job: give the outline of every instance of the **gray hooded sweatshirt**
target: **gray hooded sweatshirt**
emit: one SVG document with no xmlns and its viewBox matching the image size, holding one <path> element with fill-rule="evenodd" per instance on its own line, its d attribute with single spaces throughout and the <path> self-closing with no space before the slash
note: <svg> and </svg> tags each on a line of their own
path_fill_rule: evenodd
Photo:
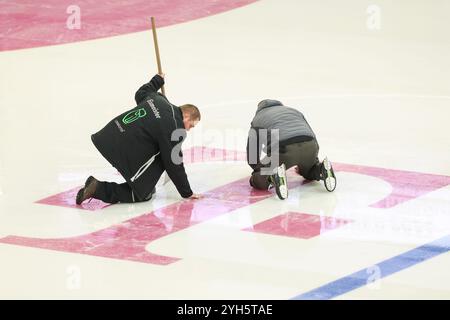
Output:
<svg viewBox="0 0 450 320">
<path fill-rule="evenodd" d="M 257 159 L 260 159 L 261 149 L 267 153 L 269 151 L 266 145 L 262 148 L 263 143 L 259 138 L 259 129 L 266 129 L 268 133 L 268 145 L 270 145 L 270 132 L 274 129 L 279 129 L 279 146 L 281 152 L 283 146 L 293 143 L 308 141 L 315 139 L 315 135 L 302 113 L 295 109 L 290 107 L 284 106 L 281 102 L 276 100 L 267 99 L 260 102 L 255 115 L 251 123 L 251 127 L 247 144 L 247 158 L 249 159 L 248 153 L 249 151 L 249 143 L 256 143 L 258 147 L 257 152 L 258 152 Z M 253 169 L 256 165 L 248 163 Z M 251 134 L 256 131 L 257 134 Z M 256 135 L 257 141 L 254 141 Z"/>
</svg>

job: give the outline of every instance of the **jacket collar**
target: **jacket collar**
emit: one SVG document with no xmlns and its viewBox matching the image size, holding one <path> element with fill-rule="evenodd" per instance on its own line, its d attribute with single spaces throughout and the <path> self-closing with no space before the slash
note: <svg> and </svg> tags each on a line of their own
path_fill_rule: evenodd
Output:
<svg viewBox="0 0 450 320">
<path fill-rule="evenodd" d="M 173 105 L 172 105 L 175 115 L 176 125 L 177 123 L 177 128 L 185 129 L 183 121 L 183 115 L 180 107 Z"/>
</svg>

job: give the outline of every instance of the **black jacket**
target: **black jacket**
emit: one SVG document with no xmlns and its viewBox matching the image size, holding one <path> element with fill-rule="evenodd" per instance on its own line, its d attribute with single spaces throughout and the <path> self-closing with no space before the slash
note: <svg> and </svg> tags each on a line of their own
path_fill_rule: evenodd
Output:
<svg viewBox="0 0 450 320">
<path fill-rule="evenodd" d="M 141 86 L 135 95 L 137 106 L 123 113 L 109 122 L 104 128 L 91 136 L 93 143 L 101 153 L 121 174 L 131 186 L 135 194 L 141 200 L 146 199 L 150 193 L 149 186 L 157 183 L 149 180 L 154 179 L 154 175 L 150 175 L 148 171 L 152 169 L 152 163 L 160 161 L 182 197 L 187 198 L 193 194 L 189 184 L 183 163 L 175 164 L 171 159 L 172 149 L 179 144 L 179 155 L 182 161 L 181 145 L 186 135 L 184 127 L 182 113 L 180 108 L 171 104 L 165 97 L 157 92 L 164 83 L 164 79 L 156 74 L 150 82 Z M 172 134 L 178 128 L 180 133 L 179 141 L 171 141 Z"/>
</svg>

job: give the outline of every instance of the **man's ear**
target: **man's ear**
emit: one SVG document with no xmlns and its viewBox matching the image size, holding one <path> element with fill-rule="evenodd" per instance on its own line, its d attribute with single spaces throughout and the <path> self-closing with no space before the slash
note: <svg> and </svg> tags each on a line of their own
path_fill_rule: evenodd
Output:
<svg viewBox="0 0 450 320">
<path fill-rule="evenodd" d="M 183 112 L 183 120 L 185 120 L 190 121 L 191 119 L 191 117 L 189 113 L 187 112 Z"/>
</svg>

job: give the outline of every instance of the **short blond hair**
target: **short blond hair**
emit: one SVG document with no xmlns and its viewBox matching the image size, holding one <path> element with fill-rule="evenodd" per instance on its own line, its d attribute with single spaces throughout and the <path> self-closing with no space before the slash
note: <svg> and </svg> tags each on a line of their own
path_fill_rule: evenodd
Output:
<svg viewBox="0 0 450 320">
<path fill-rule="evenodd" d="M 185 104 L 181 106 L 180 107 L 183 113 L 185 113 L 189 115 L 190 119 L 195 121 L 196 120 L 200 121 L 201 119 L 201 115 L 199 110 L 195 105 L 189 104 Z"/>
</svg>

